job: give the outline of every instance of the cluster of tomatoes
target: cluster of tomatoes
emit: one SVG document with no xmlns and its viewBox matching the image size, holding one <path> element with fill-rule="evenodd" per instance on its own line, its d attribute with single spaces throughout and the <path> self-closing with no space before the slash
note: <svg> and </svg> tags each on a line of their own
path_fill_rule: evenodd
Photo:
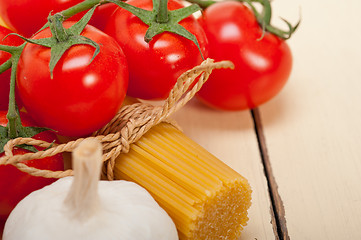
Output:
<svg viewBox="0 0 361 240">
<path fill-rule="evenodd" d="M 213 108 L 225 110 L 241 110 L 254 108 L 274 97 L 282 88 L 288 79 L 292 65 L 291 52 L 285 40 L 271 33 L 264 32 L 251 9 L 239 1 L 226 1 L 213 4 L 205 9 L 199 19 L 189 16 L 179 23 L 198 39 L 199 48 L 192 41 L 167 31 L 156 36 L 148 44 L 143 40 L 148 26 L 132 14 L 112 3 L 102 5 L 97 8 L 92 18 L 81 34 L 99 44 L 101 52 L 92 60 L 94 48 L 88 45 L 76 45 L 67 50 L 55 67 L 51 76 L 49 66 L 51 52 L 50 48 L 34 44 L 26 44 L 19 61 L 17 71 L 16 98 L 18 105 L 23 106 L 36 124 L 55 130 L 59 135 L 70 136 L 87 136 L 110 121 L 121 106 L 126 95 L 137 98 L 151 100 L 165 100 L 180 74 L 200 64 L 207 57 L 217 60 L 230 60 L 236 65 L 234 70 L 214 70 L 209 79 L 198 93 L 197 98 Z M 83 1 L 81 0 L 54 0 L 50 1 L 38 0 L 33 1 L 19 0 L 10 1 L 0 0 L 0 15 L 6 24 L 15 32 L 23 36 L 35 39 L 49 38 L 52 32 L 48 28 L 36 33 L 43 25 L 50 11 L 58 12 Z M 24 191 L 19 183 L 5 186 L 5 182 L 0 180 L 0 217 L 6 216 L 17 201 L 36 188 L 40 188 L 43 183 Z M 7 121 L 5 116 L 8 105 L 10 69 L 0 75 L 0 124 L 6 127 Z M 11 31 L 0 25 L 0 44 L 17 46 L 23 43 L 21 39 L 12 35 L 5 38 Z M 151 0 L 130 0 L 126 3 L 148 10 L 152 10 L 153 5 Z M 181 9 L 184 5 L 176 0 L 168 0 L 168 10 Z M 79 13 L 64 23 L 65 29 L 71 26 L 84 15 Z M 0 51 L 0 64 L 6 62 L 10 55 Z M 3 189 L 20 189 L 15 197 L 9 191 L 3 194 Z M 54 170 L 60 170 L 59 160 L 53 160 Z M 29 176 L 22 174 L 19 181 L 26 182 Z M 1 176 L 10 171 L 0 166 Z M 12 176 L 21 174 L 11 172 Z"/>
</svg>

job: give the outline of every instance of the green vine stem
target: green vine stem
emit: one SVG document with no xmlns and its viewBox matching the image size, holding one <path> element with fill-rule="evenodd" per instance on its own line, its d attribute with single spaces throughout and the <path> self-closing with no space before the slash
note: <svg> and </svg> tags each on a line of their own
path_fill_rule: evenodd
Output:
<svg viewBox="0 0 361 240">
<path fill-rule="evenodd" d="M 23 49 L 22 45 L 18 47 L 0 45 L 0 50 L 8 52 L 11 54 L 11 58 L 6 62 L 0 66 L 0 71 L 4 71 L 11 67 L 10 87 L 9 96 L 9 100 L 8 111 L 7 115 L 8 123 L 6 127 L 0 126 L 0 153 L 2 152 L 5 144 L 11 139 L 19 137 L 31 137 L 39 133 L 49 129 L 34 127 L 26 127 L 22 126 L 20 118 L 15 99 L 15 91 L 17 68 L 18 62 L 20 58 Z M 32 151 L 36 151 L 35 146 L 23 146 L 21 147 Z"/>
<path fill-rule="evenodd" d="M 12 61 L 12 65 L 15 66 L 11 70 L 10 86 L 9 99 L 9 104 L 7 116 L 8 122 L 9 123 L 8 128 L 8 135 L 10 139 L 14 139 L 14 138 L 18 137 L 18 131 L 19 131 L 18 127 L 16 123 L 18 118 L 19 118 L 17 110 L 15 98 L 16 70 L 19 58 L 20 58 L 20 54 L 13 54 Z"/>
<path fill-rule="evenodd" d="M 9 60 L 8 60 L 4 63 L 1 65 L 0 66 L 0 74 L 1 74 L 10 68 L 11 68 L 12 62 L 10 58 Z"/>
<path fill-rule="evenodd" d="M 109 1 L 101 0 L 86 0 L 84 1 L 79 3 L 67 9 L 60 12 L 60 14 L 64 16 L 64 19 L 67 19 L 79 13 L 90 9 L 97 5 L 101 5 L 104 4 L 109 3 Z"/>
<path fill-rule="evenodd" d="M 166 23 L 169 21 L 168 10 L 168 6 L 167 8 L 168 1 L 166 0 L 160 0 L 159 8 L 157 16 L 157 22 L 160 23 Z"/>
<path fill-rule="evenodd" d="M 9 98 L 9 103 L 7 116 L 8 122 L 8 134 L 9 138 L 16 138 L 17 136 L 18 128 L 16 124 L 16 120 L 18 116 L 15 99 L 16 70 L 22 49 L 21 47 L 8 46 L 4 45 L 0 45 L 0 50 L 3 51 L 10 53 L 12 55 L 10 59 L 0 66 L 0 73 L 1 73 L 11 67 L 10 87 Z"/>
<path fill-rule="evenodd" d="M 272 10 L 270 0 L 234 0 L 240 2 L 245 3 L 249 6 L 255 15 L 259 24 L 263 30 L 271 33 L 276 35 L 285 40 L 289 39 L 296 30 L 300 23 L 300 19 L 294 26 L 286 20 L 282 18 L 283 21 L 287 24 L 288 30 L 286 31 L 274 26 L 271 24 Z M 220 1 L 212 0 L 185 0 L 188 2 L 197 4 L 203 9 L 205 9 Z M 260 13 L 252 3 L 258 3 L 262 5 L 262 12 Z"/>
</svg>

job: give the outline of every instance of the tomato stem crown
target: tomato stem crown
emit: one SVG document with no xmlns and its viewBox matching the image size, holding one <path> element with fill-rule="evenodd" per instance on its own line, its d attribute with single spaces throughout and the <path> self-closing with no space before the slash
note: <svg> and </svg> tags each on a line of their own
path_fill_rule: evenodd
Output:
<svg viewBox="0 0 361 240">
<path fill-rule="evenodd" d="M 170 32 L 181 36 L 193 42 L 197 47 L 200 52 L 203 60 L 204 59 L 203 55 L 201 51 L 200 46 L 196 37 L 185 28 L 179 24 L 180 21 L 188 17 L 201 9 L 199 5 L 195 4 L 182 8 L 170 11 L 167 6 L 168 0 L 153 0 L 153 10 L 151 11 L 145 10 L 131 5 L 124 2 L 113 0 L 107 0 L 130 12 L 139 18 L 143 22 L 149 26 L 149 27 L 145 35 L 144 39 L 148 44 L 153 38 L 153 37 L 164 32 Z"/>
<path fill-rule="evenodd" d="M 266 31 L 276 35 L 281 38 L 285 40 L 289 39 L 292 35 L 297 29 L 299 27 L 301 20 L 299 20 L 293 27 L 290 22 L 283 18 L 281 18 L 287 25 L 289 30 L 285 31 L 280 29 L 281 28 L 274 27 L 271 23 L 272 13 L 272 9 L 271 4 L 269 0 L 264 0 L 256 1 L 257 2 L 261 3 L 263 7 L 261 13 L 258 12 L 256 8 L 253 4 L 252 2 L 256 2 L 255 1 L 249 0 L 238 0 L 244 2 L 245 2 L 249 5 L 256 17 L 258 22 L 264 31 Z M 262 39 L 262 35 L 260 39 Z"/>
<path fill-rule="evenodd" d="M 58 42 L 63 42 L 68 40 L 69 38 L 69 36 L 66 31 L 62 24 L 64 19 L 62 15 L 60 14 L 58 14 L 52 15 L 50 13 L 48 17 L 49 27 L 53 36 L 55 36 L 56 40 L 58 40 Z"/>
<path fill-rule="evenodd" d="M 49 64 L 50 74 L 53 79 L 53 71 L 56 65 L 65 52 L 74 45 L 82 44 L 86 44 L 94 47 L 95 49 L 93 56 L 89 63 L 89 65 L 99 52 L 100 48 L 98 44 L 92 40 L 86 37 L 80 35 L 83 30 L 90 20 L 97 6 L 97 5 L 92 8 L 77 22 L 69 28 L 65 29 L 63 25 L 64 18 L 61 13 L 57 13 L 54 15 L 48 17 L 49 26 L 52 32 L 52 36 L 48 38 L 36 39 L 29 39 L 17 34 L 15 34 L 24 40 L 30 43 L 39 45 L 51 48 L 51 58 Z"/>
</svg>

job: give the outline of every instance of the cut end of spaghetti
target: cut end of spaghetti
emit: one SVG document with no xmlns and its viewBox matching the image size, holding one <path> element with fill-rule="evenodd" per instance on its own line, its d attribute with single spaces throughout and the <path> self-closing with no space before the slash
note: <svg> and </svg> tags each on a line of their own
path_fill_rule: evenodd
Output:
<svg viewBox="0 0 361 240">
<path fill-rule="evenodd" d="M 189 236 L 184 236 L 184 239 L 238 239 L 240 236 L 244 226 L 246 226 L 248 221 L 248 216 L 247 212 L 251 204 L 251 191 L 248 183 L 245 179 L 241 178 L 232 183 L 224 186 L 222 188 L 214 197 L 207 200 L 203 205 L 199 207 L 200 216 L 194 221 L 194 229 L 191 230 Z"/>
</svg>

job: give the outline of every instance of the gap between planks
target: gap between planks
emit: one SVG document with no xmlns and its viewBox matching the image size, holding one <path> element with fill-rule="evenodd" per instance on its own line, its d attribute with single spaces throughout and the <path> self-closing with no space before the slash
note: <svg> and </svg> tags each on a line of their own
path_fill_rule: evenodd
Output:
<svg viewBox="0 0 361 240">
<path fill-rule="evenodd" d="M 286 222 L 284 205 L 280 196 L 278 192 L 278 187 L 274 177 L 269 156 L 268 154 L 265 136 L 264 135 L 262 123 L 260 113 L 258 108 L 254 108 L 256 109 L 251 110 L 252 117 L 254 122 L 255 131 L 257 136 L 258 143 L 265 174 L 267 181 L 269 193 L 270 194 L 271 204 L 270 209 L 272 217 L 272 224 L 276 239 L 281 240 L 289 240 L 290 238 L 288 234 L 287 226 Z"/>
</svg>

